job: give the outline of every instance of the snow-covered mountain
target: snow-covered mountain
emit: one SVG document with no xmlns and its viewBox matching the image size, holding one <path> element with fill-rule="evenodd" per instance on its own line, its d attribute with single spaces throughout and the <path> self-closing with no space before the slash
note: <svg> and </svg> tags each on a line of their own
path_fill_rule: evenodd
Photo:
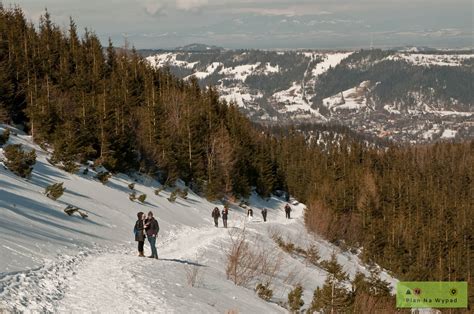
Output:
<svg viewBox="0 0 474 314">
<path fill-rule="evenodd" d="M 166 188 L 156 195 L 155 191 L 162 186 L 150 177 L 138 174 L 129 175 L 121 174 L 113 176 L 104 185 L 94 177 L 101 169 L 83 166 L 76 174 L 68 173 L 48 163 L 49 152 L 33 143 L 31 137 L 11 128 L 12 132 L 8 144 L 21 144 L 25 150 L 36 149 L 37 159 L 30 179 L 21 179 L 0 164 L 0 309 L 33 312 L 88 312 L 221 313 L 231 311 L 241 313 L 272 313 L 287 312 L 277 303 L 285 301 L 288 293 L 297 282 L 303 284 L 305 305 L 309 305 L 315 288 L 322 286 L 327 274 L 323 268 L 310 265 L 302 258 L 283 251 L 272 238 L 277 235 L 303 248 L 313 244 L 318 249 L 322 260 L 327 260 L 333 252 L 351 277 L 358 271 L 368 273 L 367 268 L 355 254 L 343 251 L 315 235 L 308 234 L 305 230 L 303 218 L 304 205 L 293 200 L 293 219 L 285 219 L 284 200 L 275 196 L 265 200 L 254 194 L 246 201 L 254 210 L 254 218 L 247 218 L 245 209 L 237 203 L 230 203 L 229 229 L 215 228 L 211 220 L 211 209 L 216 205 L 222 208 L 221 203 L 212 203 L 191 192 L 184 198 L 180 197 L 174 202 L 168 201 L 173 188 Z M 262 301 L 253 290 L 257 279 L 244 286 L 238 286 L 226 278 L 226 255 L 231 244 L 231 239 L 244 231 L 253 248 L 264 250 L 278 260 L 278 267 L 270 279 L 274 295 L 270 302 Z M 158 243 L 159 261 L 137 257 L 132 231 L 138 211 L 153 211 L 160 224 Z M 66 191 L 56 202 L 43 194 L 46 186 L 63 181 Z M 130 183 L 135 183 L 134 189 L 138 195 L 147 194 L 145 203 L 129 200 Z M 75 206 L 88 216 L 85 220 L 78 215 L 68 216 L 64 211 L 67 205 Z M 188 284 L 187 273 L 197 268 L 201 278 L 194 287 Z M 260 208 L 268 208 L 268 223 L 263 223 L 260 214 Z M 383 271 L 380 276 L 393 284 L 397 281 Z M 0 147 L 0 161 L 5 157 Z M 0 134 L 7 127 L 0 125 Z"/>
<path fill-rule="evenodd" d="M 423 142 L 446 138 L 441 135 L 450 133 L 450 138 L 462 139 L 474 137 L 474 119 L 473 98 L 471 88 L 474 77 L 472 71 L 474 56 L 471 51 L 444 51 L 412 49 L 395 51 L 365 50 L 352 52 L 340 51 L 301 51 L 222 50 L 197 51 L 181 50 L 153 53 L 144 53 L 148 61 L 158 67 L 169 67 L 174 74 L 187 80 L 193 76 L 197 78 L 202 86 L 215 85 L 225 100 L 234 103 L 254 121 L 269 123 L 307 122 L 338 123 L 348 126 L 356 131 L 402 142 Z"/>
</svg>

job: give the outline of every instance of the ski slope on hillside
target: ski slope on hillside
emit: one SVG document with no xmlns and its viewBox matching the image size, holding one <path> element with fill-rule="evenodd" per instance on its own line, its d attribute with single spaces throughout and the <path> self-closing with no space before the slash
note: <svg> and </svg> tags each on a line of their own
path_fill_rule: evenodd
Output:
<svg viewBox="0 0 474 314">
<path fill-rule="evenodd" d="M 221 203 L 212 203 L 191 192 L 187 199 L 178 198 L 174 203 L 169 202 L 170 188 L 155 196 L 154 190 L 161 185 L 149 177 L 136 174 L 132 177 L 121 174 L 114 176 L 104 185 L 94 178 L 95 171 L 91 169 L 88 174 L 69 174 L 49 164 L 46 158 L 50 155 L 31 141 L 30 137 L 14 129 L 17 134 L 10 137 L 9 144 L 21 144 L 28 149 L 36 149 L 38 157 L 31 179 L 26 180 L 16 176 L 0 165 L 0 309 L 21 311 L 84 312 L 224 313 L 231 310 L 240 313 L 283 313 L 287 311 L 276 303 L 285 301 L 288 293 L 296 283 L 301 283 L 305 289 L 304 296 L 305 305 L 309 305 L 315 288 L 322 285 L 326 277 L 325 271 L 281 250 L 270 237 L 276 233 L 302 247 L 312 242 L 318 249 L 322 259 L 328 259 L 334 251 L 346 271 L 352 276 L 359 270 L 367 274 L 367 269 L 356 255 L 341 251 L 331 244 L 305 231 L 303 219 L 304 205 L 294 201 L 292 219 L 286 219 L 283 209 L 285 201 L 275 196 L 265 200 L 253 194 L 248 201 L 254 212 L 254 218 L 248 218 L 244 209 L 235 204 L 230 205 L 229 229 L 214 227 L 210 216 L 211 208 Z M 254 247 L 264 247 L 278 254 L 282 264 L 272 281 L 274 296 L 271 302 L 266 302 L 257 297 L 253 289 L 255 283 L 245 287 L 235 286 L 226 276 L 225 263 L 232 232 L 241 232 L 245 229 Z M 137 211 L 153 211 L 161 225 L 157 244 L 160 261 L 137 257 L 132 231 Z M 55 202 L 44 195 L 46 185 L 63 181 L 67 191 Z M 199 283 L 193 287 L 187 284 L 186 267 L 197 267 L 201 276 Z M 135 181 L 135 191 L 148 197 L 144 204 L 130 201 L 128 184 Z M 79 216 L 67 216 L 62 210 L 68 205 L 77 206 L 89 215 L 84 220 Z M 263 223 L 260 213 L 262 207 L 268 208 L 268 223 Z M 397 281 L 383 271 L 381 276 L 393 284 Z M 0 159 L 4 155 L 0 147 Z M 146 242 L 146 254 L 150 253 Z M 6 127 L 0 126 L 0 133 Z"/>
</svg>

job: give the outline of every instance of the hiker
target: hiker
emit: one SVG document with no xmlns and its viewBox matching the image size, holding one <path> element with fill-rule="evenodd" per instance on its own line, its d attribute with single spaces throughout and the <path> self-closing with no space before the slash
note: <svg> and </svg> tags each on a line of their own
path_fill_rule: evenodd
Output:
<svg viewBox="0 0 474 314">
<path fill-rule="evenodd" d="M 220 217 L 220 212 L 218 207 L 215 207 L 213 210 L 211 215 L 214 219 L 215 228 L 216 227 L 218 227 L 218 220 Z"/>
<path fill-rule="evenodd" d="M 261 212 L 261 213 L 263 217 L 264 222 L 266 222 L 267 214 L 267 209 L 265 208 L 263 208 Z"/>
<path fill-rule="evenodd" d="M 253 217 L 253 210 L 250 208 L 249 207 L 247 214 L 248 217 Z"/>
<path fill-rule="evenodd" d="M 285 209 L 286 217 L 287 219 L 291 219 L 290 216 L 290 214 L 292 210 L 289 204 L 288 203 L 285 205 Z"/>
<path fill-rule="evenodd" d="M 141 212 L 137 213 L 137 215 L 138 220 L 136 222 L 134 228 L 135 239 L 138 243 L 138 256 L 140 257 L 144 257 L 144 243 L 145 239 L 144 226 L 144 222 L 143 218 L 144 214 L 143 212 Z"/>
<path fill-rule="evenodd" d="M 228 211 L 228 208 L 226 205 L 222 211 L 222 217 L 224 228 L 227 228 Z"/>
<path fill-rule="evenodd" d="M 159 230 L 159 225 L 157 220 L 153 217 L 153 213 L 150 211 L 146 220 L 145 219 L 145 224 L 144 226 L 146 231 L 146 235 L 148 239 L 150 246 L 152 254 L 148 257 L 151 258 L 158 259 L 158 255 L 156 247 L 156 240 Z"/>
</svg>

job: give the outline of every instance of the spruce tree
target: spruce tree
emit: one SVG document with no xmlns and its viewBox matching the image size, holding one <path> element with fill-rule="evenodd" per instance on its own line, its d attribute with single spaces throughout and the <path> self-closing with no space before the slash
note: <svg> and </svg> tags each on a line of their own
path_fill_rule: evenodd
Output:
<svg viewBox="0 0 474 314">
<path fill-rule="evenodd" d="M 303 287 L 299 284 L 295 286 L 293 290 L 289 292 L 288 297 L 288 302 L 289 310 L 293 313 L 298 313 L 301 308 L 304 304 L 304 303 L 303 299 L 302 301 Z"/>
<path fill-rule="evenodd" d="M 328 273 L 324 284 L 320 289 L 319 287 L 315 290 L 309 312 L 312 313 L 316 311 L 321 311 L 324 313 L 339 313 L 350 312 L 353 300 L 353 296 L 351 292 L 349 292 L 345 286 L 346 281 L 348 278 L 346 273 L 342 270 L 342 266 L 337 261 L 336 255 L 333 253 L 329 261 L 321 263 Z"/>
<path fill-rule="evenodd" d="M 18 144 L 13 145 L 9 145 L 4 148 L 4 155 L 6 159 L 5 162 L 5 166 L 11 171 L 17 175 L 21 177 L 26 178 L 30 177 L 33 167 L 36 162 L 36 154 L 35 150 L 27 152 L 22 149 L 22 145 Z"/>
</svg>

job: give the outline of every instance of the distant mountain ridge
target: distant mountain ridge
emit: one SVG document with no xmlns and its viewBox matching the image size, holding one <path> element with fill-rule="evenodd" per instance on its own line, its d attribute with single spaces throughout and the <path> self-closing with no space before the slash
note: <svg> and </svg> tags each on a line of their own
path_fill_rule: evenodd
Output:
<svg viewBox="0 0 474 314">
<path fill-rule="evenodd" d="M 168 67 L 172 73 L 184 79 L 196 77 L 202 86 L 215 85 L 225 100 L 234 103 L 254 121 L 269 124 L 312 122 L 335 122 L 348 126 L 355 131 L 403 142 L 427 142 L 443 139 L 457 139 L 474 138 L 474 116 L 472 87 L 474 56 L 472 51 L 451 51 L 404 47 L 397 50 L 328 51 L 306 50 L 282 51 L 213 49 L 207 45 L 193 44 L 174 51 L 162 51 L 148 55 L 147 59 L 158 67 Z"/>
</svg>

